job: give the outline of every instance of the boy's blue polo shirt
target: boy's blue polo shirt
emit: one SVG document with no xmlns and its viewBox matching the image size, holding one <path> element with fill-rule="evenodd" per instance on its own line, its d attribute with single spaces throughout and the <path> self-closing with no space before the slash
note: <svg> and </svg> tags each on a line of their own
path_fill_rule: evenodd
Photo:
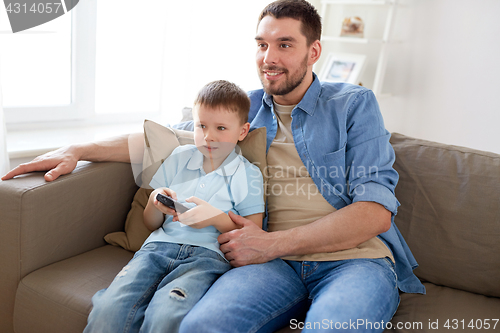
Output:
<svg viewBox="0 0 500 333">
<path fill-rule="evenodd" d="M 167 187 L 176 192 L 178 201 L 193 206 L 194 204 L 184 202 L 188 198 L 194 195 L 226 213 L 230 211 L 242 216 L 246 216 L 264 212 L 263 185 L 263 179 L 259 168 L 254 165 L 233 150 L 218 169 L 206 174 L 203 168 L 203 154 L 193 145 L 184 145 L 176 148 L 169 157 L 165 160 L 151 180 L 150 185 L 154 188 Z M 214 226 L 198 229 L 192 228 L 181 223 L 172 221 L 173 217 L 168 214 L 162 227 L 154 231 L 145 242 L 143 246 L 151 242 L 170 242 L 204 247 L 217 252 L 224 257 L 223 253 L 219 250 L 219 244 L 216 238 L 221 234 Z"/>
</svg>

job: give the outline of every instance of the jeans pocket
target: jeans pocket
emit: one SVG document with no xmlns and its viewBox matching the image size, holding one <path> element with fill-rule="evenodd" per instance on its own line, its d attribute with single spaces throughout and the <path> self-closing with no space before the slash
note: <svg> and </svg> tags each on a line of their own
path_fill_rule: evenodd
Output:
<svg viewBox="0 0 500 333">
<path fill-rule="evenodd" d="M 229 263 L 223 256 L 218 253 L 216 253 L 217 257 L 218 260 L 224 263 L 229 264 Z"/>
<path fill-rule="evenodd" d="M 213 259 L 215 259 L 219 261 L 229 265 L 229 262 L 219 253 L 215 251 L 201 247 L 196 247 L 197 249 L 196 255 L 200 255 L 203 257 L 207 257 Z"/>
<path fill-rule="evenodd" d="M 389 269 L 390 270 L 392 274 L 394 279 L 395 286 L 397 289 L 397 274 L 395 270 L 395 265 L 393 261 L 388 257 L 386 257 L 382 258 L 382 260 Z"/>
</svg>

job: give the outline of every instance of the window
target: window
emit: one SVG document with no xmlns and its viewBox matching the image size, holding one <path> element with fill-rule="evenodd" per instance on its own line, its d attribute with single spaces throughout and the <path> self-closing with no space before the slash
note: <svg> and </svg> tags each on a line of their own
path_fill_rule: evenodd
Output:
<svg viewBox="0 0 500 333">
<path fill-rule="evenodd" d="M 213 80 L 222 79 L 233 81 L 246 90 L 260 88 L 254 61 L 255 49 L 254 38 L 258 14 L 269 1 L 202 0 L 184 1 L 146 0 L 140 2 L 129 0 L 109 0 L 105 1 L 88 0 L 80 2 L 71 12 L 40 26 L 16 34 L 6 33 L 0 34 L 2 70 L 2 83 L 7 123 L 42 122 L 64 120 L 94 122 L 108 122 L 162 118 L 172 124 L 180 119 L 180 110 L 186 106 L 191 106 L 197 92 L 205 84 Z M 1 31 L 10 31 L 4 7 L 0 13 Z"/>
<path fill-rule="evenodd" d="M 96 51 L 96 114 L 100 115 L 126 113 L 124 114 L 156 112 L 160 112 L 160 98 L 162 82 L 162 73 L 165 31 L 164 12 L 168 10 L 169 1 L 160 0 L 139 2 L 128 0 L 120 0 L 118 10 L 116 1 L 100 1 L 97 6 Z"/>
<path fill-rule="evenodd" d="M 165 18 L 167 34 L 165 48 L 165 63 L 163 68 L 164 78 L 162 100 L 162 105 L 169 108 L 175 112 L 185 106 L 191 106 L 196 94 L 202 86 L 211 81 L 221 79 L 232 81 L 245 90 L 257 89 L 261 87 L 257 74 L 255 59 L 256 48 L 255 37 L 258 16 L 260 12 L 270 1 L 266 0 L 243 1 L 227 0 L 197 1 L 179 1 L 169 5 L 170 10 L 166 11 Z"/>
<path fill-rule="evenodd" d="M 71 15 L 64 15 L 57 19 L 53 20 L 45 24 L 17 34 L 7 33 L 0 34 L 2 69 L 2 84 L 5 107 L 15 107 L 61 105 L 69 105 L 71 101 Z M 0 31 L 5 32 L 11 30 L 5 10 L 1 13 L 0 24 Z"/>
<path fill-rule="evenodd" d="M 78 10 L 74 10 L 42 25 L 14 34 L 10 33 L 10 27 L 5 7 L 0 6 L 1 29 L 3 33 L 0 35 L 2 82 L 5 117 L 8 125 L 17 124 L 53 124 L 53 121 L 83 119 L 89 114 L 89 107 L 92 103 L 91 88 L 92 82 L 88 77 L 80 74 L 92 67 L 92 57 L 88 56 L 89 50 L 88 46 L 95 37 L 95 28 L 92 29 L 93 20 L 92 11 L 95 15 L 95 0 L 82 1 L 83 6 L 77 6 Z"/>
<path fill-rule="evenodd" d="M 18 107 L 39 105 L 43 106 L 54 105 L 67 105 L 71 103 L 71 15 L 63 15 L 59 19 L 53 20 L 42 26 L 39 26 L 27 31 L 14 34 L 0 33 L 0 42 L 2 46 L 2 83 L 5 107 Z M 0 21 L 0 28 L 1 32 L 11 30 L 5 10 Z"/>
<path fill-rule="evenodd" d="M 139 8 L 136 1 L 122 0 L 120 4 L 120 14 L 117 18 L 116 2 L 99 2 L 97 8 L 96 85 L 96 113 L 100 115 L 122 113 L 140 113 L 151 112 L 159 109 L 164 122 L 174 123 L 180 120 L 180 110 L 186 106 L 191 106 L 196 94 L 202 86 L 211 81 L 219 79 L 225 79 L 235 82 L 245 90 L 256 89 L 260 87 L 255 65 L 255 44 L 254 39 L 258 15 L 269 0 L 252 1 L 216 0 L 171 1 L 153 0 L 142 1 Z"/>
</svg>

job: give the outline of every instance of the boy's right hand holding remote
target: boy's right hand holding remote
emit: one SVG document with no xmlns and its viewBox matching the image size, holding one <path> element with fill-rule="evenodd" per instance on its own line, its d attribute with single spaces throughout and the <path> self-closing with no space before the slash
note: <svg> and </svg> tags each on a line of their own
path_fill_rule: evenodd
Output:
<svg viewBox="0 0 500 333">
<path fill-rule="evenodd" d="M 150 194 L 148 202 L 146 207 L 144 211 L 144 222 L 146 226 L 149 230 L 153 231 L 157 229 L 163 224 L 164 220 L 164 215 L 168 215 L 177 216 L 177 212 L 173 209 L 169 208 L 161 203 L 156 199 L 157 194 L 160 193 L 164 194 L 174 199 L 178 199 L 176 193 L 172 190 L 166 187 L 162 187 L 155 190 Z"/>
</svg>

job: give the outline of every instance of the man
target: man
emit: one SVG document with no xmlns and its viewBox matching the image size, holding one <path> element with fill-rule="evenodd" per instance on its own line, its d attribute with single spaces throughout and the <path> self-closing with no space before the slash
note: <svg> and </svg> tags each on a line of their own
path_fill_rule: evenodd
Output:
<svg viewBox="0 0 500 333">
<path fill-rule="evenodd" d="M 230 216 L 242 228 L 219 235 L 220 249 L 236 268 L 223 275 L 184 319 L 180 328 L 180 332 L 271 332 L 285 325 L 301 329 L 305 332 L 338 329 L 346 331 L 383 331 L 399 305 L 399 291 L 424 293 L 425 289 L 412 272 L 417 264 L 393 221 L 399 204 L 393 193 L 399 176 L 392 167 L 395 157 L 374 95 L 368 89 L 348 84 L 320 83 L 311 68 L 321 55 L 321 20 L 314 7 L 304 0 L 279 0 L 267 6 L 261 14 L 257 29 L 257 68 L 264 89 L 248 93 L 252 103 L 250 113 L 251 129 L 266 126 L 269 176 L 268 195 L 268 232 L 239 216 Z M 128 161 L 127 139 L 123 137 L 112 141 L 68 147 L 37 159 L 10 172 L 6 177 L 36 170 L 53 169 L 46 174 L 46 180 L 56 179 L 59 174 L 70 172 L 78 159 Z M 192 123 L 183 123 L 178 128 L 192 129 Z M 112 149 L 117 152 L 111 158 L 107 155 Z M 141 142 L 140 134 L 131 141 Z M 306 319 L 298 318 L 307 310 Z"/>
</svg>

